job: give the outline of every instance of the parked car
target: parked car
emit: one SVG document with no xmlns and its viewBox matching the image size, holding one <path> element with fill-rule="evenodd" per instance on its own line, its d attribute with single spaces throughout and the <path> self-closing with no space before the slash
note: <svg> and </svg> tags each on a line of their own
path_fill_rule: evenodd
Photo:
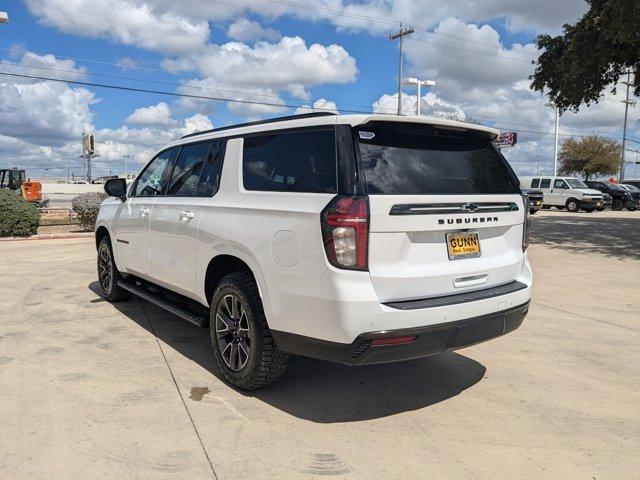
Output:
<svg viewBox="0 0 640 480">
<path fill-rule="evenodd" d="M 625 180 L 625 185 L 632 185 L 636 187 L 636 188 L 640 188 L 640 180 Z"/>
<path fill-rule="evenodd" d="M 622 187 L 629 191 L 636 192 L 640 192 L 640 188 L 632 184 L 628 184 L 624 183 L 626 184 L 618 184 Z"/>
<path fill-rule="evenodd" d="M 339 115 L 314 113 L 220 128 L 189 135 L 162 148 L 147 164 L 127 192 L 125 179 L 109 179 L 104 186 L 110 197 L 102 203 L 96 225 L 98 280 L 103 297 L 113 302 L 135 294 L 209 330 L 215 359 L 225 379 L 239 389 L 253 389 L 269 384 L 285 373 L 289 353 L 354 365 L 391 362 L 432 355 L 490 339 L 518 328 L 529 309 L 532 275 L 526 252 L 528 241 L 528 213 L 516 176 L 492 142 L 500 132 L 491 128 L 434 118 L 379 115 Z"/>
<path fill-rule="evenodd" d="M 600 181 L 588 181 L 587 183 L 590 187 L 609 194 L 612 198 L 612 209 L 618 211 L 626 208 L 630 211 L 636 210 L 640 205 L 640 192 L 631 191 L 619 185 Z"/>
<path fill-rule="evenodd" d="M 544 207 L 547 208 L 554 206 L 559 209 L 566 209 L 571 212 L 576 212 L 581 209 L 587 212 L 592 212 L 603 205 L 601 192 L 597 190 L 591 189 L 580 180 L 572 177 L 552 177 L 537 176 L 535 177 L 521 177 L 520 181 L 523 187 L 528 188 L 538 189 L 542 191 L 544 195 Z"/>
<path fill-rule="evenodd" d="M 521 188 L 526 193 L 529 200 L 529 210 L 530 214 L 534 214 L 542 208 L 543 208 L 543 192 L 539 190 L 527 188 Z"/>
<path fill-rule="evenodd" d="M 603 201 L 603 205 L 597 208 L 598 211 L 602 211 L 606 209 L 607 208 L 611 209 L 612 207 L 612 197 L 608 194 L 604 192 L 602 192 Z"/>
</svg>

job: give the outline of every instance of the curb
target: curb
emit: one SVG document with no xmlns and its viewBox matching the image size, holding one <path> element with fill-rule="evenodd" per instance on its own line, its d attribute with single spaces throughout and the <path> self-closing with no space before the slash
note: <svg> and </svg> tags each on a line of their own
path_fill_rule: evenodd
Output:
<svg viewBox="0 0 640 480">
<path fill-rule="evenodd" d="M 0 242 L 18 241 L 41 240 L 69 239 L 88 238 L 92 238 L 95 234 L 92 232 L 81 232 L 83 233 L 67 234 L 47 234 L 35 235 L 28 237 L 12 237 L 0 238 Z"/>
</svg>

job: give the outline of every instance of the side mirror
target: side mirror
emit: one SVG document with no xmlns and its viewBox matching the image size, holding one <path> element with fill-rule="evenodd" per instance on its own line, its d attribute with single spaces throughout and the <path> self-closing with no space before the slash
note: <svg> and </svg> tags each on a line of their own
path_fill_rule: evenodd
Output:
<svg viewBox="0 0 640 480">
<path fill-rule="evenodd" d="M 104 185 L 104 189 L 107 194 L 112 197 L 117 197 L 123 202 L 127 199 L 126 193 L 127 187 L 125 179 L 121 178 L 113 178 L 106 181 Z"/>
</svg>

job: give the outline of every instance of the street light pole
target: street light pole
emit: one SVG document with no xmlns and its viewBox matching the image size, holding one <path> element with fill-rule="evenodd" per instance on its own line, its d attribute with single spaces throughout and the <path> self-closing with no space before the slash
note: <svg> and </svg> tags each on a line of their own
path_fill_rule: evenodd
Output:
<svg viewBox="0 0 640 480">
<path fill-rule="evenodd" d="M 125 154 L 121 157 L 125 159 L 125 178 L 129 179 L 128 178 L 128 159 L 132 157 L 131 156 L 127 154 Z"/>
<path fill-rule="evenodd" d="M 402 114 L 402 78 L 403 56 L 403 37 L 412 33 L 415 31 L 413 27 L 409 27 L 403 28 L 402 23 L 400 23 L 400 28 L 398 32 L 389 35 L 388 38 L 392 40 L 400 39 L 399 61 L 398 82 L 398 109 L 397 114 L 400 115 Z"/>
<path fill-rule="evenodd" d="M 423 85 L 432 87 L 435 86 L 436 82 L 431 80 L 420 80 L 416 78 L 411 77 L 403 80 L 404 85 L 417 85 L 417 103 L 416 112 L 419 117 L 421 113 L 421 88 Z"/>
<path fill-rule="evenodd" d="M 621 168 L 619 178 L 619 182 L 623 184 L 624 178 L 626 151 L 627 124 L 628 118 L 628 113 L 629 105 L 636 102 L 629 101 L 630 84 L 631 86 L 630 79 L 631 72 L 629 70 L 627 73 L 627 82 L 623 82 L 626 86 L 626 99 L 621 102 L 625 103 L 625 110 L 624 121 L 623 134 L 622 151 Z"/>
<path fill-rule="evenodd" d="M 559 143 L 559 119 L 560 115 L 559 108 L 552 102 L 544 104 L 547 106 L 551 106 L 555 108 L 555 129 L 554 152 L 554 165 L 553 176 L 557 176 L 558 151 Z"/>
</svg>

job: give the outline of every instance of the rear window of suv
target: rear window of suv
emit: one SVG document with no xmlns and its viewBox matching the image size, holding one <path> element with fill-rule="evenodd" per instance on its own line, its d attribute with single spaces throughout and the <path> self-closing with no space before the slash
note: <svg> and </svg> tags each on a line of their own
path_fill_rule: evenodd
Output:
<svg viewBox="0 0 640 480">
<path fill-rule="evenodd" d="M 315 129 L 263 134 L 256 135 L 244 138 L 243 161 L 243 182 L 246 190 L 336 193 L 336 156 L 335 133 L 333 129 Z"/>
<path fill-rule="evenodd" d="M 520 194 L 519 182 L 505 160 L 492 144 L 488 135 L 483 133 L 440 128 L 419 124 L 383 122 L 373 122 L 359 128 L 357 135 L 368 194 L 414 195 L 419 194 Z"/>
</svg>

